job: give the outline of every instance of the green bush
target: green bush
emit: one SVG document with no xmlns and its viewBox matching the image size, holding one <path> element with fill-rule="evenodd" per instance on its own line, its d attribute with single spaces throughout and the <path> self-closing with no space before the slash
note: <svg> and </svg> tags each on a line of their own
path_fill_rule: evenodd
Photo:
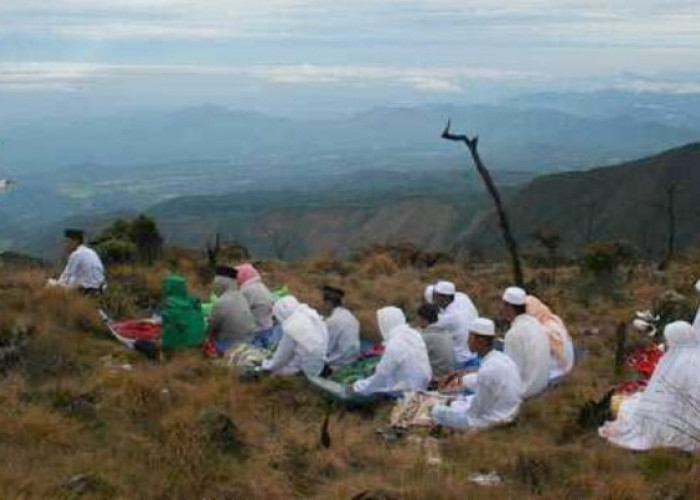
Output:
<svg viewBox="0 0 700 500">
<path fill-rule="evenodd" d="M 131 241 L 118 239 L 108 239 L 99 243 L 94 246 L 104 263 L 109 265 L 114 264 L 124 264 L 135 263 L 137 252 L 136 246 Z"/>
</svg>

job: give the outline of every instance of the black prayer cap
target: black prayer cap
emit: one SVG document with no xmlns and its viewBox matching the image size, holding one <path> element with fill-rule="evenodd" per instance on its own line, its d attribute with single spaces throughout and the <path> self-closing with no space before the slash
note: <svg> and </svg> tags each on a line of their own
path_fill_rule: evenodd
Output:
<svg viewBox="0 0 700 500">
<path fill-rule="evenodd" d="M 64 230 L 64 235 L 65 237 L 73 240 L 80 241 L 82 242 L 84 238 L 84 231 L 79 229 L 68 228 Z"/>
<path fill-rule="evenodd" d="M 215 275 L 220 276 L 227 277 L 232 279 L 236 279 L 237 275 L 237 270 L 233 267 L 224 265 L 220 265 L 215 267 Z"/>
<path fill-rule="evenodd" d="M 345 293 L 342 289 L 326 285 L 322 287 L 322 291 L 324 299 L 334 301 L 342 301 L 345 295 Z"/>
</svg>

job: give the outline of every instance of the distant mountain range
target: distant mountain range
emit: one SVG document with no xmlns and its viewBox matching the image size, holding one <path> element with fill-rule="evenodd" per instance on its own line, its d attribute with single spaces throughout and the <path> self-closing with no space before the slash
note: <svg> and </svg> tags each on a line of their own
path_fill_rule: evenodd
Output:
<svg viewBox="0 0 700 500">
<path fill-rule="evenodd" d="M 210 106 L 158 113 L 138 113 L 77 121 L 68 120 L 25 124 L 0 122 L 3 164 L 23 177 L 30 177 L 33 172 L 55 175 L 92 167 L 119 165 L 124 176 L 144 166 L 210 160 L 228 163 L 231 167 L 253 165 L 258 169 L 278 170 L 286 164 L 295 165 L 298 173 L 305 174 L 342 168 L 360 169 L 379 166 L 386 161 L 398 166 L 408 159 L 433 167 L 437 161 L 454 165 L 456 156 L 454 147 L 439 140 L 439 134 L 447 118 L 451 117 L 456 130 L 481 136 L 485 155 L 495 169 L 539 171 L 565 170 L 628 159 L 695 140 L 700 136 L 700 124 L 691 120 L 671 120 L 654 112 L 642 113 L 637 109 L 627 114 L 583 114 L 573 112 L 582 106 L 575 100 L 568 104 L 574 111 L 558 109 L 542 98 L 529 97 L 510 105 L 487 106 L 483 105 L 464 106 L 434 105 L 412 108 L 380 108 L 343 118 L 323 120 L 286 119 Z"/>
<path fill-rule="evenodd" d="M 225 239 L 238 240 L 258 255 L 291 258 L 327 252 L 344 255 L 369 244 L 407 241 L 429 250 L 456 251 L 477 251 L 495 256 L 503 251 L 501 236 L 488 198 L 480 181 L 470 170 L 428 173 L 419 176 L 407 176 L 401 180 L 365 175 L 366 188 L 360 178 L 348 178 L 348 182 L 309 190 L 236 193 L 214 196 L 189 196 L 154 205 L 146 212 L 156 218 L 168 241 L 175 244 L 201 248 L 219 232 Z M 700 244 L 700 213 L 696 206 L 700 197 L 700 143 L 694 143 L 636 161 L 589 170 L 540 176 L 517 187 L 509 183 L 509 177 L 500 176 L 499 181 L 518 241 L 527 252 L 537 246 L 532 236 L 537 230 L 557 234 L 562 238 L 562 250 L 569 254 L 577 254 L 589 243 L 597 241 L 625 240 L 635 245 L 644 257 L 661 258 L 667 245 L 669 207 L 672 203 L 676 224 L 676 241 L 679 251 Z M 71 220 L 94 230 L 105 225 L 110 217 Z"/>
<path fill-rule="evenodd" d="M 109 220 L 110 214 L 149 211 L 170 220 L 190 210 L 193 217 L 206 217 L 210 224 L 199 226 L 232 234 L 250 226 L 250 220 L 229 226 L 220 222 L 228 200 L 240 200 L 237 213 L 255 205 L 258 214 L 287 210 L 287 199 L 310 208 L 331 207 L 340 199 L 359 210 L 371 210 L 384 204 L 415 197 L 446 203 L 459 214 L 467 205 L 470 215 L 456 217 L 447 237 L 415 237 L 436 246 L 448 246 L 460 241 L 473 241 L 482 190 L 464 148 L 438 138 L 447 117 L 452 117 L 453 131 L 479 135 L 481 154 L 500 182 L 510 187 L 544 173 L 581 169 L 603 164 L 615 164 L 700 139 L 700 97 L 632 93 L 593 93 L 589 94 L 541 94 L 526 96 L 498 105 L 429 105 L 412 108 L 386 107 L 340 118 L 317 120 L 280 118 L 210 106 L 166 112 L 147 112 L 79 120 L 49 120 L 39 123 L 0 122 L 0 174 L 15 179 L 18 185 L 0 196 L 0 249 L 11 248 L 46 254 L 45 232 L 59 233 L 66 220 Z M 203 237 L 176 223 L 171 230 L 177 241 L 195 245 Z M 324 248 L 319 237 L 305 244 L 308 249 Z M 352 235 L 360 223 L 345 228 Z M 246 235 L 255 242 L 257 232 Z M 212 207 L 205 215 L 202 206 Z M 390 227 L 384 218 L 381 228 Z"/>
</svg>

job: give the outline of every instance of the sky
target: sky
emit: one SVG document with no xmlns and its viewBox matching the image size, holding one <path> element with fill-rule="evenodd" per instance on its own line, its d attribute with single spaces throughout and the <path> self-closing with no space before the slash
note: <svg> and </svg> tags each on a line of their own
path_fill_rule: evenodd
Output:
<svg viewBox="0 0 700 500">
<path fill-rule="evenodd" d="M 0 0 L 0 112 L 8 116 L 38 116 L 52 112 L 101 113 L 124 110 L 214 104 L 284 114 L 309 114 L 360 109 L 383 104 L 418 104 L 426 102 L 472 102 L 539 90 L 586 90 L 600 88 L 679 93 L 700 93 L 700 20 L 700 0 L 205 0 Z"/>
</svg>

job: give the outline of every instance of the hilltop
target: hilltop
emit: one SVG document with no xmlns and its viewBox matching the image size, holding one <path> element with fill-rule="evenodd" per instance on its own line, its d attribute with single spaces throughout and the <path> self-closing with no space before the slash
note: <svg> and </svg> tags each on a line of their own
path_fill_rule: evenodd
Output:
<svg viewBox="0 0 700 500">
<path fill-rule="evenodd" d="M 640 264 L 621 287 L 618 303 L 596 298 L 585 308 L 577 297 L 578 269 L 562 269 L 556 286 L 541 287 L 537 293 L 565 319 L 577 345 L 586 353 L 563 385 L 525 404 L 517 425 L 477 435 L 444 434 L 436 441 L 441 464 L 426 464 L 424 434 L 418 431 L 397 442 L 385 442 L 374 431 L 387 423 L 391 406 L 386 402 L 369 411 L 333 412 L 330 422 L 330 448 L 323 448 L 318 435 L 328 405 L 302 378 L 272 378 L 254 382 L 242 382 L 228 369 L 213 365 L 196 352 L 183 353 L 160 365 L 149 362 L 113 342 L 89 299 L 41 287 L 48 274 L 40 268 L 4 268 L 0 280 L 0 321 L 3 346 L 18 345 L 15 357 L 3 357 L 0 405 L 0 495 L 4 498 L 263 498 L 354 498 L 425 498 L 609 498 L 613 499 L 686 498 L 699 493 L 697 458 L 663 449 L 639 455 L 617 449 L 575 424 L 578 409 L 587 399 L 596 398 L 623 378 L 613 371 L 614 327 L 666 289 L 689 290 L 700 269 L 696 263 L 680 264 L 663 276 Z M 509 283 L 507 268 L 499 264 L 477 265 L 470 262 L 415 268 L 390 253 L 374 252 L 354 261 L 339 261 L 320 257 L 292 264 L 274 261 L 257 263 L 271 288 L 285 284 L 302 300 L 314 305 L 320 300 L 318 286 L 328 282 L 348 289 L 349 306 L 359 315 L 364 339 L 377 339 L 374 309 L 396 303 L 411 315 L 420 300 L 425 283 L 448 276 L 472 296 L 483 315 L 495 315 L 500 290 Z M 116 317 L 136 317 L 149 313 L 160 297 L 160 280 L 168 268 L 161 262 L 151 268 L 132 266 L 110 268 L 110 289 L 102 304 Z M 170 252 L 195 293 L 204 298 L 209 293 L 198 277 L 199 261 L 186 251 Z M 466 479 L 471 473 L 494 471 L 504 480 L 500 487 L 479 487 Z M 224 414 L 234 423 L 208 426 L 209 416 Z M 528 280 L 538 281 L 538 271 L 529 269 Z"/>
</svg>

